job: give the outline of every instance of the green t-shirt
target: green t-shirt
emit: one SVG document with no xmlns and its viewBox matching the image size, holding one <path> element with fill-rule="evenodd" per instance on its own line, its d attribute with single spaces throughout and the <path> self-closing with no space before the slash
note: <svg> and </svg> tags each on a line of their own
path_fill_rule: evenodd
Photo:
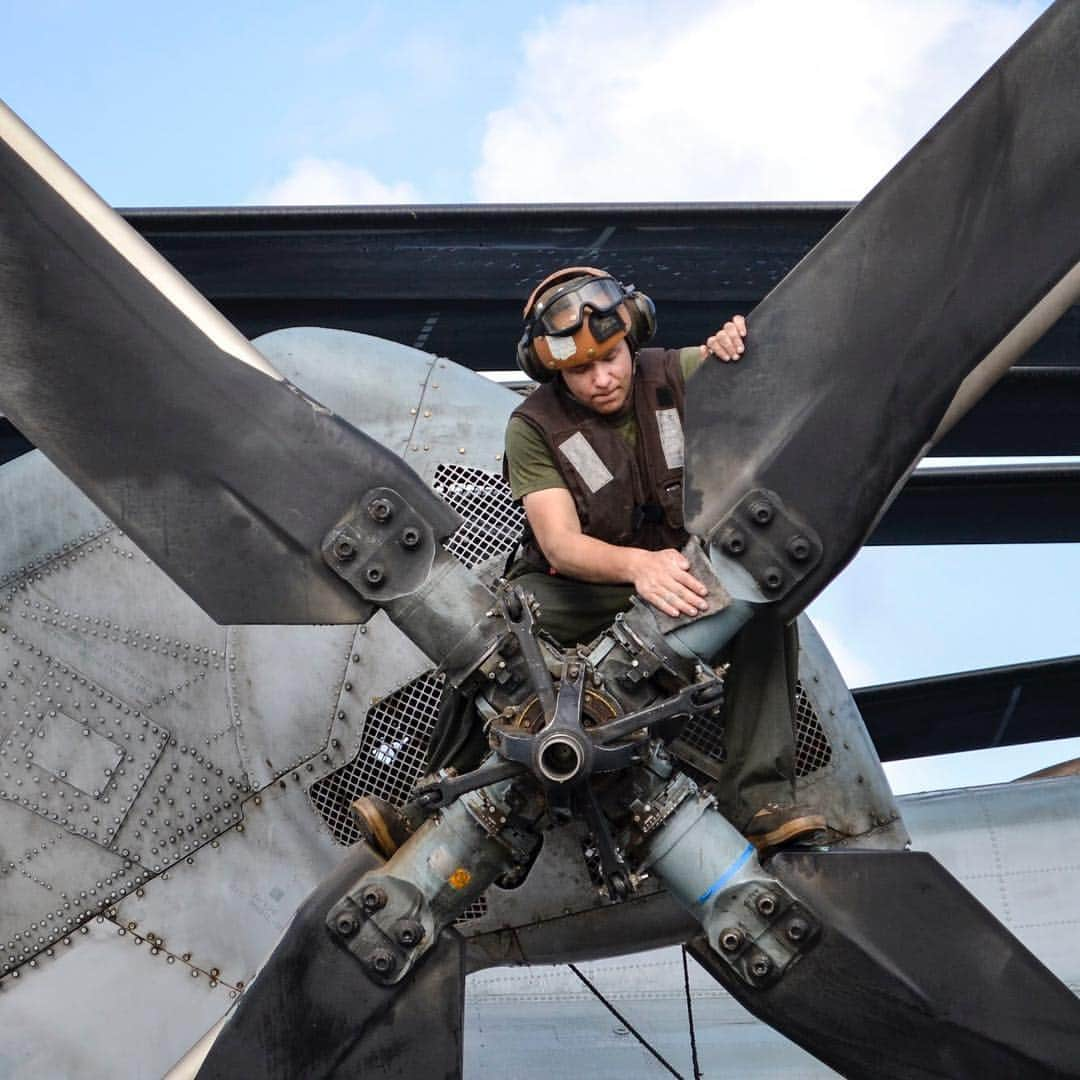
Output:
<svg viewBox="0 0 1080 1080">
<path fill-rule="evenodd" d="M 518 500 L 533 492 L 553 488 L 567 488 L 565 483 L 551 455 L 542 435 L 526 421 L 518 417 L 512 417 L 507 426 L 505 440 L 505 452 L 513 498 Z M 700 367 L 704 359 L 697 345 L 680 350 L 680 362 L 684 382 Z M 627 415 L 612 423 L 632 448 L 636 445 L 638 430 L 637 420 L 632 410 L 628 410 Z"/>
</svg>

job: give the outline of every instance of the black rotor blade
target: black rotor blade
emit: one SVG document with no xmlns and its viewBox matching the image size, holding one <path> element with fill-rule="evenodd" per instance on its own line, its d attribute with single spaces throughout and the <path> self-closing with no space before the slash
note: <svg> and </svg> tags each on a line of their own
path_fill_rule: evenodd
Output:
<svg viewBox="0 0 1080 1080">
<path fill-rule="evenodd" d="M 198 1080 L 234 1080 L 239 1077 L 281 1080 L 357 1077 L 396 1080 L 460 1078 L 462 1070 L 465 976 L 463 941 L 453 929 L 445 930 L 408 979 L 387 988 L 370 980 L 355 957 L 331 939 L 325 923 L 328 913 L 360 875 L 382 863 L 362 842 L 354 846 L 338 868 L 304 902 L 276 948 L 238 1002 L 197 1073 Z"/>
<path fill-rule="evenodd" d="M 969 404 L 1063 310 L 1080 282 L 1080 230 L 1080 3 L 1060 2 L 1049 9 L 948 114 L 753 312 L 746 353 L 738 364 L 708 363 L 693 376 L 687 399 L 686 508 L 690 531 L 722 543 L 736 527 L 744 532 L 738 557 L 722 556 L 732 581 L 746 568 L 783 617 L 796 615 L 852 557 L 899 485 L 930 444 L 955 399 Z M 774 493 L 779 511 L 768 529 L 745 529 L 747 510 L 758 491 Z M 793 556 L 784 547 L 803 533 L 821 544 L 797 545 Z"/>
<path fill-rule="evenodd" d="M 0 409 L 212 616 L 222 623 L 348 623 L 366 620 L 373 609 L 321 561 L 321 541 L 361 494 L 375 485 L 394 485 L 446 537 L 459 520 L 400 459 L 280 378 L 256 350 L 5 107 L 0 104 Z"/>
<path fill-rule="evenodd" d="M 689 946 L 694 956 L 750 1011 L 846 1077 L 870 1080 L 975 1077 L 1045 1078 L 1080 1076 L 1080 1001 L 927 853 L 845 851 L 781 853 L 768 864 L 771 871 L 823 921 L 820 940 L 769 989 L 755 990 L 731 974 L 732 969 L 700 938 Z"/>
<path fill-rule="evenodd" d="M 1080 655 L 860 688 L 852 693 L 881 760 L 885 761 L 1080 736 Z"/>
</svg>

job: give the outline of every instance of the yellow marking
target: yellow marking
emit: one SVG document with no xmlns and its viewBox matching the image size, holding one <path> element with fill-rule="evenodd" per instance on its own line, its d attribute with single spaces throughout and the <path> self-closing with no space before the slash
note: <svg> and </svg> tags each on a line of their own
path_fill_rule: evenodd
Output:
<svg viewBox="0 0 1080 1080">
<path fill-rule="evenodd" d="M 467 869 L 459 867 L 450 876 L 448 880 L 450 885 L 457 890 L 463 889 L 468 885 L 471 880 L 471 874 Z"/>
</svg>

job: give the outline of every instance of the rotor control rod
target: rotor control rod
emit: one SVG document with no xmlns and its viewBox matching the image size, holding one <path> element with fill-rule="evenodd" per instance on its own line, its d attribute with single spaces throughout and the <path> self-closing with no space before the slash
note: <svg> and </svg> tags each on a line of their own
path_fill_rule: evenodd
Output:
<svg viewBox="0 0 1080 1080">
<path fill-rule="evenodd" d="M 815 943 L 821 926 L 814 914 L 761 866 L 753 845 L 718 811 L 713 798 L 700 791 L 687 775 L 679 773 L 649 799 L 647 813 L 637 813 L 639 827 L 644 836 L 644 867 L 657 875 L 677 900 L 700 921 L 711 949 L 741 981 L 759 990 L 776 982 L 796 959 Z"/>
<path fill-rule="evenodd" d="M 435 943 L 444 930 L 500 876 L 529 862 L 539 839 L 530 826 L 540 812 L 534 799 L 532 814 L 526 808 L 530 798 L 510 778 L 463 794 L 426 822 L 382 867 L 364 874 L 329 910 L 325 922 L 332 936 L 361 961 L 370 977 L 384 986 L 400 982 Z"/>
</svg>

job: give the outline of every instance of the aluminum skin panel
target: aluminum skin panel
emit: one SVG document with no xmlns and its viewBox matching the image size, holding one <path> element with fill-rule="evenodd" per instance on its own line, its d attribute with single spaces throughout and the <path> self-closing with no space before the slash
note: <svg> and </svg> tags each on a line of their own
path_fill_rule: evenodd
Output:
<svg viewBox="0 0 1080 1080">
<path fill-rule="evenodd" d="M 83 1080 L 136 1080 L 161 1076 L 193 1041 L 190 1032 L 207 1030 L 228 1008 L 236 995 L 224 984 L 216 983 L 167 952 L 110 921 L 95 919 L 39 958 L 34 968 L 23 968 L 18 979 L 6 979 L 0 999 L 4 1036 L 0 1041 L 0 1075 L 7 1077 L 62 1077 Z"/>
</svg>

